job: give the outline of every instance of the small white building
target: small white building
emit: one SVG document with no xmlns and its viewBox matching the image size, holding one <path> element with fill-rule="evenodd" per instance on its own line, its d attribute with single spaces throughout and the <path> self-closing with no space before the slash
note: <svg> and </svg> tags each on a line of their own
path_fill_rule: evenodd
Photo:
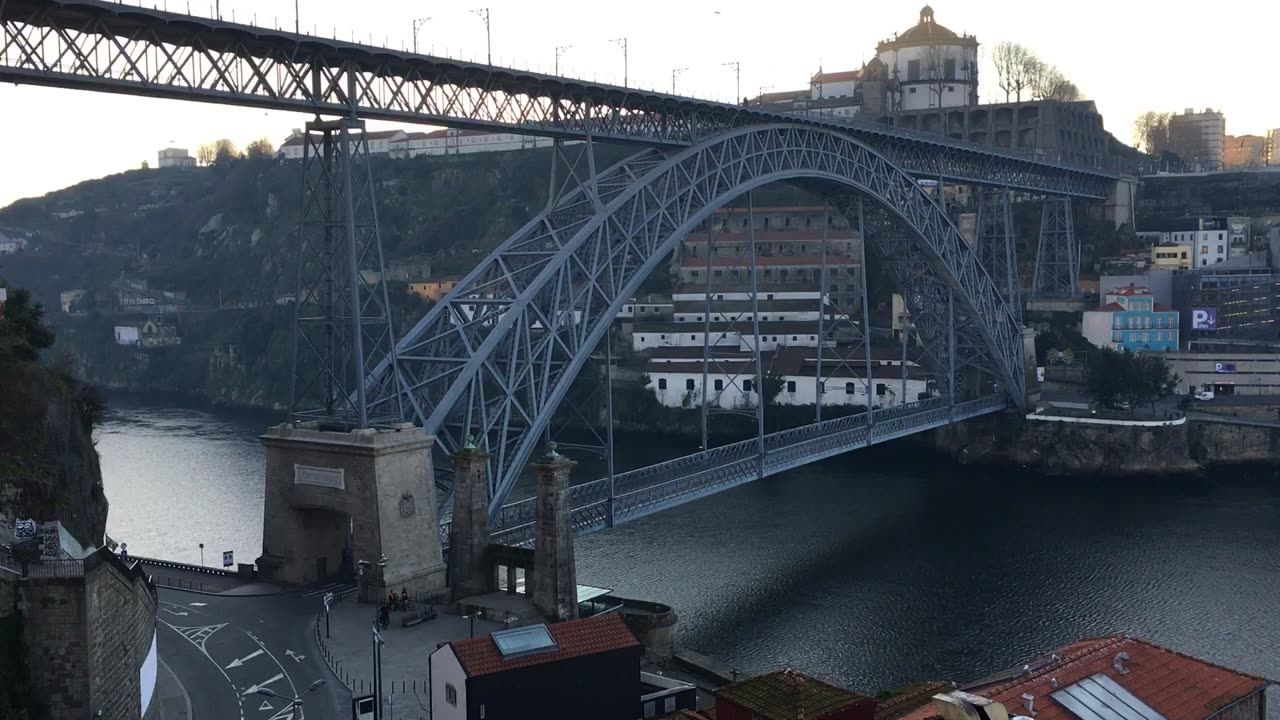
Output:
<svg viewBox="0 0 1280 720">
<path fill-rule="evenodd" d="M 73 308 L 76 304 L 87 292 L 83 289 L 72 289 L 60 293 L 60 305 L 63 313 L 70 314 Z"/>
<path fill-rule="evenodd" d="M 28 240 L 22 237 L 10 236 L 0 233 L 0 254 L 14 254 L 25 249 L 28 244 Z"/>
<path fill-rule="evenodd" d="M 888 407 L 918 400 L 937 393 L 935 383 L 925 371 L 909 362 L 904 396 L 901 360 L 873 359 L 868 383 L 865 359 L 854 352 L 843 358 L 834 351 L 825 360 L 819 381 L 817 351 L 812 349 L 781 348 L 775 352 L 763 352 L 761 358 L 762 376 L 776 378 L 780 384 L 775 400 L 780 405 L 813 406 L 821 394 L 823 406 L 854 405 Z M 646 366 L 647 387 L 664 406 L 672 408 L 702 407 L 704 369 L 701 357 L 680 357 L 669 351 L 665 356 L 652 358 Z M 751 353 L 728 353 L 718 350 L 706 368 L 706 397 L 709 405 L 726 409 L 754 408 L 759 399 L 754 361 Z"/>
<path fill-rule="evenodd" d="M 1190 246 L 1192 251 L 1191 265 L 1195 268 L 1204 267 L 1224 262 L 1231 256 L 1232 234 L 1236 234 L 1238 242 L 1247 245 L 1247 239 L 1241 240 L 1239 231 L 1233 231 L 1230 219 L 1225 217 L 1190 217 L 1188 218 L 1177 218 L 1155 224 L 1155 228 L 1149 228 L 1143 233 L 1158 245 L 1177 245 Z M 1244 237 L 1248 238 L 1246 228 Z"/>
<path fill-rule="evenodd" d="M 166 148 L 158 151 L 158 161 L 157 166 L 161 168 L 184 167 L 195 167 L 197 163 L 195 158 L 190 156 L 187 149 L 183 148 Z"/>
<path fill-rule="evenodd" d="M 128 323 L 114 326 L 114 333 L 116 344 L 124 346 L 137 346 L 141 338 L 141 333 L 142 323 Z"/>
<path fill-rule="evenodd" d="M 701 347 L 705 344 L 715 347 L 736 347 L 743 350 L 754 350 L 756 329 L 751 320 L 735 322 L 711 322 L 708 334 L 705 322 L 637 323 L 632 333 L 632 349 L 640 351 L 663 347 Z M 818 326 L 817 322 L 799 322 L 771 321 L 758 323 L 761 351 L 769 351 L 781 347 L 816 347 L 819 343 Z"/>
</svg>

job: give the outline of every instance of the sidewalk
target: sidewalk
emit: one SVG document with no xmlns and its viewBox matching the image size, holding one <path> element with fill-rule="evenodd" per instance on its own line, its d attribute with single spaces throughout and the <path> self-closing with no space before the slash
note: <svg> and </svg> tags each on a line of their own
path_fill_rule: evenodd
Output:
<svg viewBox="0 0 1280 720">
<path fill-rule="evenodd" d="M 193 715 L 190 700 L 185 689 L 162 657 L 159 661 L 155 694 L 147 715 L 148 720 L 191 720 Z"/>
<path fill-rule="evenodd" d="M 392 612 L 389 627 L 381 631 L 385 643 L 382 648 L 382 676 L 385 695 L 406 695 L 405 702 L 413 706 L 416 698 L 425 705 L 428 676 L 427 659 L 439 644 L 469 637 L 471 621 L 464 617 L 445 614 L 443 606 L 436 606 L 438 615 L 435 619 L 407 628 L 401 627 L 401 619 L 406 613 Z M 319 614 L 318 635 L 322 650 L 337 676 L 357 695 L 371 692 L 373 676 L 372 624 L 376 614 L 376 606 L 357 603 L 354 597 L 348 597 L 336 604 L 330 612 L 328 638 L 323 613 Z M 502 623 L 476 618 L 474 626 L 475 636 L 482 636 L 505 627 Z"/>
</svg>

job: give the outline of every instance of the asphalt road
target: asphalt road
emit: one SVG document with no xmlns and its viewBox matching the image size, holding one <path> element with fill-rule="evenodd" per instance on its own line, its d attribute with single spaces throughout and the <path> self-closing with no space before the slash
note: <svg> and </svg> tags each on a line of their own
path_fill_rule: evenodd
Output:
<svg viewBox="0 0 1280 720">
<path fill-rule="evenodd" d="M 350 693 L 333 677 L 323 659 L 317 656 L 312 627 L 321 599 L 294 594 L 259 597 L 216 596 L 161 588 L 159 592 L 159 653 L 189 693 L 194 720 L 345 720 L 350 717 Z M 302 694 L 313 681 L 322 678 L 326 684 L 304 697 L 304 705 L 295 711 L 288 700 L 262 696 L 255 691 L 263 686 L 289 698 Z"/>
</svg>

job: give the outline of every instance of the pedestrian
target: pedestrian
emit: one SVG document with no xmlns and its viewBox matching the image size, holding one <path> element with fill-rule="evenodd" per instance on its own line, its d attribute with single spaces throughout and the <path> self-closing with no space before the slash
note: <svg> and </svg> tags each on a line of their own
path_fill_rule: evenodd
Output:
<svg viewBox="0 0 1280 720">
<path fill-rule="evenodd" d="M 400 595 L 400 605 L 401 609 L 407 609 L 409 597 L 407 592 L 407 588 L 402 587 Z"/>
</svg>

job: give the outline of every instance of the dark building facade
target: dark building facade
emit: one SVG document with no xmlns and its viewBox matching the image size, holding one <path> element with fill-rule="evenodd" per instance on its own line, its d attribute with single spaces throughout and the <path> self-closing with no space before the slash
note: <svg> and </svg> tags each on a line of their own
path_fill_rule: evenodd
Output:
<svg viewBox="0 0 1280 720">
<path fill-rule="evenodd" d="M 1269 267 L 1244 267 L 1240 268 L 1214 268 L 1176 273 L 1173 282 L 1174 304 L 1181 312 L 1181 336 L 1184 342 L 1221 340 L 1252 341 L 1270 343 L 1280 341 L 1280 329 L 1276 314 L 1280 307 L 1280 278 Z"/>
</svg>

